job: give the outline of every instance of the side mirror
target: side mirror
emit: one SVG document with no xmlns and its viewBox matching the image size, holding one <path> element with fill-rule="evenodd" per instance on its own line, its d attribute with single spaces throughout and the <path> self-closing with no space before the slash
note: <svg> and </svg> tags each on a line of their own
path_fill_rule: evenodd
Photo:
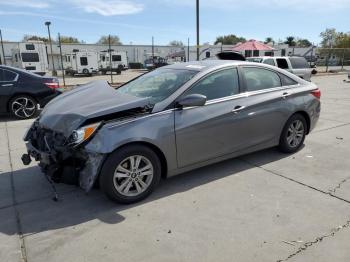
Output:
<svg viewBox="0 0 350 262">
<path fill-rule="evenodd" d="M 177 105 L 181 107 L 188 107 L 197 106 L 201 106 L 205 105 L 205 104 L 207 100 L 206 96 L 198 94 L 191 94 L 180 98 L 177 102 Z"/>
</svg>

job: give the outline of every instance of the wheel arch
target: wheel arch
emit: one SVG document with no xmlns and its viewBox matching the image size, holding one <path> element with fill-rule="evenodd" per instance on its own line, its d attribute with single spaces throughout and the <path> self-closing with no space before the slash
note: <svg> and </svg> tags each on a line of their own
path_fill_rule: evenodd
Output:
<svg viewBox="0 0 350 262">
<path fill-rule="evenodd" d="M 147 147 L 154 151 L 158 157 L 160 161 L 161 165 L 161 177 L 166 179 L 168 171 L 168 166 L 166 158 L 164 154 L 161 149 L 157 146 L 149 142 L 143 141 L 130 141 L 132 142 L 127 142 L 127 143 L 120 146 L 114 149 L 113 152 L 114 152 L 121 149 L 122 148 L 127 147 L 133 145 L 142 145 Z M 112 153 L 111 151 L 110 155 Z"/>
<path fill-rule="evenodd" d="M 310 130 L 311 123 L 311 119 L 308 113 L 305 111 L 300 110 L 300 111 L 295 112 L 292 116 L 298 114 L 302 115 L 305 119 L 307 124 L 307 130 L 306 134 L 309 134 Z"/>
</svg>

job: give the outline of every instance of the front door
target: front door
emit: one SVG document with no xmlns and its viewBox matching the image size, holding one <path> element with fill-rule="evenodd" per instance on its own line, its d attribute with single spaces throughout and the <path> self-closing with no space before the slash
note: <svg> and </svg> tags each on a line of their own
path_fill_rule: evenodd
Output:
<svg viewBox="0 0 350 262">
<path fill-rule="evenodd" d="M 16 82 L 18 75 L 15 73 L 11 71 L 4 69 L 0 69 L 0 112 L 6 112 L 9 100 L 13 93 L 15 88 Z"/>
<path fill-rule="evenodd" d="M 219 157 L 234 151 L 237 144 L 241 143 L 240 138 L 239 123 L 241 119 L 239 115 L 239 103 L 246 98 L 239 98 L 239 85 L 237 68 L 231 68 L 215 72 L 199 81 L 190 88 L 184 95 L 193 94 L 201 94 L 207 96 L 207 103 L 203 106 L 179 109 L 175 110 L 175 127 L 177 151 L 178 166 L 183 167 Z"/>
</svg>

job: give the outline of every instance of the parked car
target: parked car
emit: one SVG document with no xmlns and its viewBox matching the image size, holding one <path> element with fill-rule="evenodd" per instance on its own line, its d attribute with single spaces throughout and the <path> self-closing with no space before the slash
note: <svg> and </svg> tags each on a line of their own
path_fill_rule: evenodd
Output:
<svg viewBox="0 0 350 262">
<path fill-rule="evenodd" d="M 314 69 L 311 68 L 304 57 L 299 57 L 295 56 L 291 57 L 272 57 L 269 56 L 265 57 L 250 57 L 246 58 L 247 61 L 267 64 L 269 65 L 276 66 L 282 69 L 284 69 L 296 75 L 305 80 L 310 81 L 311 81 L 311 76 L 313 72 Z"/>
<path fill-rule="evenodd" d="M 53 77 L 46 77 L 35 74 L 28 71 L 8 66 L 0 65 L 0 113 L 10 113 L 15 117 L 21 119 L 25 119 L 33 117 L 36 115 L 38 109 L 43 107 L 52 99 L 62 93 L 62 90 L 59 86 L 59 82 L 57 78 Z"/>
<path fill-rule="evenodd" d="M 113 200 L 123 203 L 130 203 L 141 200 L 151 193 L 158 183 L 161 177 L 170 177 L 200 167 L 261 149 L 278 146 L 282 152 L 293 153 L 300 149 L 306 136 L 315 126 L 320 114 L 320 91 L 315 84 L 305 81 L 286 71 L 268 65 L 239 61 L 208 60 L 175 64 L 154 70 L 127 83 L 115 90 L 104 81 L 93 82 L 65 93 L 50 103 L 33 124 L 24 138 L 28 152 L 22 156 L 23 164 L 29 164 L 32 158 L 39 162 L 44 172 L 56 182 L 78 182 L 81 187 L 88 192 L 97 180 L 101 189 Z"/>
</svg>

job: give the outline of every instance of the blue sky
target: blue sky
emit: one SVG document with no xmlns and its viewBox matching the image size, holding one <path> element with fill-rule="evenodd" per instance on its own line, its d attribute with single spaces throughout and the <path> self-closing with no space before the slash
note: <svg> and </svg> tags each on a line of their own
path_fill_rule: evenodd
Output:
<svg viewBox="0 0 350 262">
<path fill-rule="evenodd" d="M 52 35 L 56 36 L 59 31 L 62 35 L 73 36 L 88 43 L 95 43 L 101 35 L 115 34 L 119 36 L 124 44 L 151 44 L 151 35 L 155 36 L 155 44 L 166 44 L 173 40 L 180 40 L 186 43 L 189 36 L 191 44 L 195 44 L 195 0 L 53 0 L 0 0 L 0 29 L 2 29 L 4 39 L 14 41 L 21 40 L 24 34 L 47 36 L 47 32 L 44 23 L 47 19 L 52 22 Z M 320 42 L 319 33 L 325 29 L 334 27 L 339 31 L 350 32 L 350 0 L 252 0 L 248 1 L 236 0 L 200 0 L 201 6 L 201 43 L 215 41 L 216 36 L 232 33 L 250 39 L 264 40 L 269 35 L 276 40 L 283 39 L 287 36 L 291 35 L 308 39 L 316 43 Z"/>
</svg>

